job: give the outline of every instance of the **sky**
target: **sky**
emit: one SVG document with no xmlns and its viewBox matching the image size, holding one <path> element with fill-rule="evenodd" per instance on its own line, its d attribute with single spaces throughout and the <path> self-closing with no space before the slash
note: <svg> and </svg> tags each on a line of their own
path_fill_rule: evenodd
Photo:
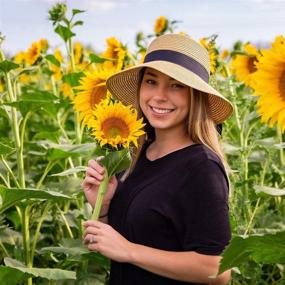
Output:
<svg viewBox="0 0 285 285">
<path fill-rule="evenodd" d="M 69 9 L 78 9 L 85 10 L 85 14 L 79 14 L 78 19 L 84 20 L 84 25 L 75 28 L 76 35 L 75 40 L 91 46 L 98 52 L 103 51 L 106 46 L 105 39 L 114 35 L 131 49 L 134 45 L 134 37 L 139 30 L 147 34 L 152 32 L 156 18 L 163 15 L 169 19 L 181 21 L 177 24 L 177 32 L 184 31 L 196 40 L 214 34 L 218 34 L 217 43 L 220 48 L 230 48 L 236 40 L 249 41 L 253 43 L 265 44 L 273 40 L 276 35 L 285 34 L 285 0 L 238 0 L 234 1 L 226 0 L 217 1 L 211 0 L 196 1 L 192 0 L 65 0 Z M 50 0 L 0 0 L 0 32 L 6 37 L 2 47 L 5 52 L 12 55 L 21 50 L 27 50 L 33 41 L 37 41 L 41 38 L 46 38 L 52 47 L 63 47 L 61 39 L 54 33 L 52 24 L 48 19 L 48 10 L 58 1 Z"/>
</svg>

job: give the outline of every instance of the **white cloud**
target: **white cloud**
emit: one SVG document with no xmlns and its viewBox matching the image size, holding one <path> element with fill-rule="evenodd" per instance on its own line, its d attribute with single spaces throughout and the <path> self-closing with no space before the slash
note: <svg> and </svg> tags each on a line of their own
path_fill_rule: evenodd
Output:
<svg viewBox="0 0 285 285">
<path fill-rule="evenodd" d="M 97 1 L 92 0 L 94 1 L 90 1 L 86 2 L 90 5 L 90 9 L 95 12 L 102 11 L 108 11 L 113 9 L 118 5 L 118 1 L 107 0 L 103 1 Z"/>
</svg>

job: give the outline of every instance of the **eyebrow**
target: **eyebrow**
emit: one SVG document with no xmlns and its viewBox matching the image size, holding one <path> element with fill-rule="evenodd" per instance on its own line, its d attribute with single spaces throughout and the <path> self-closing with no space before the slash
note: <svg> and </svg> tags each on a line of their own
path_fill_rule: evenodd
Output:
<svg viewBox="0 0 285 285">
<path fill-rule="evenodd" d="M 145 73 L 147 74 L 145 75 L 149 75 L 152 76 L 156 78 L 159 77 L 157 75 L 149 71 Z M 175 79 L 170 77 L 170 80 L 175 81 L 179 81 Z"/>
</svg>

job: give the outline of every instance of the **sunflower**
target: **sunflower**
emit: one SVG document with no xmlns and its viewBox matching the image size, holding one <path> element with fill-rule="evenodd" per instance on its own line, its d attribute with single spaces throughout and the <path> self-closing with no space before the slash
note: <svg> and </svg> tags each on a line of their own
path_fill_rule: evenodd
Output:
<svg viewBox="0 0 285 285">
<path fill-rule="evenodd" d="M 218 51 L 215 44 L 215 40 L 216 36 L 212 36 L 208 38 L 203 38 L 199 40 L 200 44 L 206 48 L 208 50 L 210 59 L 210 73 L 213 74 L 215 73 L 217 67 Z"/>
<path fill-rule="evenodd" d="M 157 18 L 155 22 L 154 31 L 156 35 L 159 35 L 166 31 L 168 27 L 168 21 L 166 17 L 165 16 L 161 16 Z"/>
<path fill-rule="evenodd" d="M 77 64 L 81 63 L 83 55 L 83 48 L 80 42 L 75 42 L 74 45 L 73 50 L 74 54 L 74 58 L 75 64 Z"/>
<path fill-rule="evenodd" d="M 25 62 L 26 57 L 26 53 L 22 51 L 18 52 L 14 57 L 14 62 L 18 64 L 21 64 Z"/>
<path fill-rule="evenodd" d="M 247 86 L 252 87 L 254 87 L 254 83 L 253 76 L 252 76 L 256 70 L 256 64 L 258 60 L 259 53 L 256 47 L 248 43 L 243 48 L 244 54 L 240 55 L 236 55 L 233 59 L 231 63 L 231 69 L 233 74 L 235 74 L 236 78 L 240 81 L 244 82 Z"/>
<path fill-rule="evenodd" d="M 35 63 L 40 56 L 41 52 L 41 43 L 39 42 L 34 42 L 31 47 L 30 47 L 26 53 L 26 60 L 27 64 L 31 65 Z"/>
<path fill-rule="evenodd" d="M 83 123 L 87 123 L 91 116 L 92 112 L 96 105 L 100 103 L 101 100 L 110 96 L 107 94 L 106 81 L 108 77 L 115 73 L 115 69 L 106 69 L 98 67 L 93 73 L 86 72 L 84 77 L 80 81 L 81 85 L 76 88 L 76 90 L 79 90 L 74 99 L 73 102 L 75 110 L 80 113 L 80 119 Z"/>
<path fill-rule="evenodd" d="M 111 37 L 106 40 L 107 44 L 107 50 L 100 55 L 105 58 L 111 59 L 114 61 L 108 61 L 104 62 L 104 67 L 106 68 L 110 68 L 115 67 L 119 70 L 121 70 L 123 66 L 124 62 L 124 59 L 126 55 L 126 50 L 120 41 L 115 38 L 116 37 Z"/>
<path fill-rule="evenodd" d="M 62 93 L 64 97 L 72 99 L 73 97 L 73 92 L 72 88 L 69 84 L 65 83 L 63 83 L 62 85 L 61 83 L 60 90 Z"/>
<path fill-rule="evenodd" d="M 285 37 L 278 36 L 275 40 L 270 49 L 261 51 L 261 55 L 256 65 L 257 70 L 253 76 L 256 83 L 254 87 L 255 91 L 254 95 L 260 96 L 257 103 L 258 108 L 258 112 L 261 116 L 261 121 L 267 123 L 271 128 L 277 123 L 282 132 L 285 130 Z"/>
<path fill-rule="evenodd" d="M 93 118 L 89 122 L 88 127 L 92 129 L 92 134 L 99 142 L 101 147 L 107 144 L 117 149 L 122 146 L 122 147 L 129 148 L 131 142 L 137 147 L 137 140 L 139 136 L 145 133 L 141 128 L 146 124 L 143 124 L 143 118 L 137 120 L 137 111 L 130 105 L 125 107 L 120 101 L 114 102 L 106 99 L 96 106 L 96 109 L 92 112 Z"/>
<path fill-rule="evenodd" d="M 52 75 L 56 80 L 60 80 L 62 77 L 62 72 L 61 67 L 53 64 L 52 63 L 50 68 L 53 73 L 53 75 Z M 54 57 L 59 61 L 57 62 L 62 63 L 63 61 L 63 57 L 61 51 L 58 49 L 57 48 L 54 52 Z"/>
</svg>

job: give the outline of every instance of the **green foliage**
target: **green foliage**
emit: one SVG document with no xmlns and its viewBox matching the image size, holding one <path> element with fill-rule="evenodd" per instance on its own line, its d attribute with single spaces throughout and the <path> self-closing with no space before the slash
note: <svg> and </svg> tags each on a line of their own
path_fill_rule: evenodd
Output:
<svg viewBox="0 0 285 285">
<path fill-rule="evenodd" d="M 11 70 L 15 69 L 19 67 L 19 65 L 11 61 L 5 60 L 1 62 L 0 63 L 0 71 L 5 72 L 3 73 L 7 73 Z"/>
</svg>

